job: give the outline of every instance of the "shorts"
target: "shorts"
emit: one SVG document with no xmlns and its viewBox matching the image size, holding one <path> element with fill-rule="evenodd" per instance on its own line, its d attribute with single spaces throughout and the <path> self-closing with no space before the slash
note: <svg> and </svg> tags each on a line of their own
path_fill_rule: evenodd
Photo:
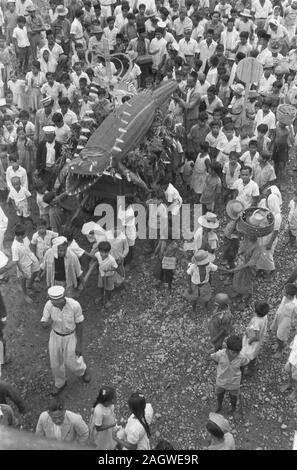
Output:
<svg viewBox="0 0 297 470">
<path fill-rule="evenodd" d="M 30 217 L 31 214 L 28 205 L 28 203 L 27 198 L 26 200 L 18 202 L 16 205 L 17 211 L 17 215 L 25 218 Z"/>
<path fill-rule="evenodd" d="M 33 273 L 39 272 L 40 270 L 40 265 L 37 259 L 37 258 L 34 260 L 32 260 L 32 264 L 28 266 L 24 267 L 22 267 L 22 274 L 17 268 L 17 276 L 18 278 L 31 279 Z"/>
<path fill-rule="evenodd" d="M 240 393 L 240 388 L 232 390 L 229 390 L 224 388 L 220 386 L 216 386 L 215 389 L 215 394 L 218 395 L 222 394 L 226 392 L 227 392 L 232 396 L 234 396 L 238 397 Z"/>
<path fill-rule="evenodd" d="M 114 289 L 114 275 L 112 276 L 108 276 L 102 277 L 99 273 L 98 280 L 98 286 L 99 288 L 103 288 L 107 291 L 113 291 Z"/>
<path fill-rule="evenodd" d="M 210 283 L 209 282 L 199 286 L 196 284 L 191 283 L 191 284 L 193 295 L 197 297 L 197 299 L 198 299 L 203 302 L 209 302 L 211 298 L 211 293 L 212 295 Z"/>
</svg>

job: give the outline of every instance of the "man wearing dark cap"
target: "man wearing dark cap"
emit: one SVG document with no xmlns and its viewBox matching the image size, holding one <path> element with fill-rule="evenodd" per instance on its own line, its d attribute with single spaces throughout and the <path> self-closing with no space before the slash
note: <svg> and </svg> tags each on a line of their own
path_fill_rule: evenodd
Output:
<svg viewBox="0 0 297 470">
<path fill-rule="evenodd" d="M 141 82 L 141 87 L 144 87 L 146 77 L 151 74 L 152 58 L 149 51 L 150 43 L 146 36 L 146 32 L 144 27 L 139 26 L 137 29 L 137 38 L 131 39 L 129 43 L 127 48 L 127 52 L 132 51 L 138 53 L 136 61 L 137 65 L 141 68 L 141 74 L 140 78 Z"/>
<path fill-rule="evenodd" d="M 41 321 L 44 328 L 50 321 L 52 328 L 49 341 L 49 348 L 50 362 L 55 384 L 52 393 L 53 397 L 57 395 L 66 387 L 66 379 L 65 366 L 78 376 L 82 378 L 84 382 L 88 383 L 91 379 L 82 355 L 83 322 L 84 318 L 80 304 L 75 300 L 65 296 L 65 288 L 56 284 L 48 289 L 48 295 L 49 299 L 45 305 Z"/>
<path fill-rule="evenodd" d="M 55 12 L 58 16 L 56 20 L 54 20 L 51 26 L 54 37 L 57 43 L 61 45 L 65 54 L 68 55 L 70 52 L 70 35 L 71 23 L 66 17 L 68 13 L 68 9 L 62 5 L 58 5 Z"/>
</svg>

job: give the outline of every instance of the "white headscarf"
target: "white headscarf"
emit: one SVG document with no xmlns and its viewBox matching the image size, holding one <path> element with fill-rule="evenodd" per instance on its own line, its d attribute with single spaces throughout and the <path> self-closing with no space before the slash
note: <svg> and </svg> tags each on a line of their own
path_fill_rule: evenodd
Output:
<svg viewBox="0 0 297 470">
<path fill-rule="evenodd" d="M 267 199 L 267 208 L 275 215 L 280 214 L 281 212 L 282 198 L 280 191 L 278 187 L 274 185 L 273 185 L 269 188 L 271 192 Z"/>
<path fill-rule="evenodd" d="M 55 258 L 58 258 L 58 246 L 63 245 L 61 244 L 67 243 L 67 238 L 63 236 L 61 236 L 54 238 L 52 241 L 52 246 Z"/>
</svg>

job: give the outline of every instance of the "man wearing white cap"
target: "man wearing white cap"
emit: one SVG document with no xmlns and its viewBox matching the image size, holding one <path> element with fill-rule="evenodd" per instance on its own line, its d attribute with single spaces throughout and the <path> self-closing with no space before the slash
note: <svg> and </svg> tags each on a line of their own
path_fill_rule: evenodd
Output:
<svg viewBox="0 0 297 470">
<path fill-rule="evenodd" d="M 48 126 L 53 126 L 52 118 L 54 101 L 52 97 L 48 96 L 41 100 L 41 104 L 43 105 L 43 109 L 37 110 L 35 118 L 35 135 L 34 137 L 35 143 L 37 146 L 42 139 L 43 141 L 45 136 L 44 134 L 43 127 Z"/>
<path fill-rule="evenodd" d="M 41 267 L 45 270 L 47 286 L 61 285 L 69 291 L 77 288 L 82 278 L 83 273 L 80 264 L 78 257 L 68 247 L 68 243 L 66 237 L 60 236 L 52 240 L 52 248 L 48 249 L 45 254 L 43 263 Z"/>
<path fill-rule="evenodd" d="M 80 304 L 75 300 L 71 298 L 65 297 L 65 289 L 61 286 L 54 285 L 48 289 L 48 293 L 49 299 L 45 305 L 41 321 L 43 325 L 51 321 L 52 330 L 50 334 L 49 345 L 49 351 L 51 368 L 54 376 L 55 385 L 51 395 L 58 395 L 66 385 L 66 381 L 65 366 L 78 376 L 82 377 L 84 382 L 90 382 L 91 379 L 82 355 L 82 347 L 83 325 L 84 318 Z"/>
<path fill-rule="evenodd" d="M 43 129 L 45 139 L 38 144 L 36 156 L 36 169 L 39 175 L 47 186 L 50 191 L 54 184 L 56 176 L 56 170 L 55 165 L 56 161 L 60 158 L 62 149 L 62 145 L 56 141 L 56 126 L 44 126 Z"/>
</svg>

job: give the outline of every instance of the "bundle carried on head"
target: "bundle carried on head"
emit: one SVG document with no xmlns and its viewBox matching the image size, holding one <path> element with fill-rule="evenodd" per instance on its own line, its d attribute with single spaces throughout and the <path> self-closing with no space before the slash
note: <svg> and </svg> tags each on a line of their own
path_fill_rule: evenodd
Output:
<svg viewBox="0 0 297 470">
<path fill-rule="evenodd" d="M 280 105 L 279 105 L 276 112 L 277 120 L 281 123 L 287 125 L 289 125 L 293 123 L 296 117 L 297 111 L 297 109 L 293 106 L 289 104 L 282 104 Z"/>
</svg>

